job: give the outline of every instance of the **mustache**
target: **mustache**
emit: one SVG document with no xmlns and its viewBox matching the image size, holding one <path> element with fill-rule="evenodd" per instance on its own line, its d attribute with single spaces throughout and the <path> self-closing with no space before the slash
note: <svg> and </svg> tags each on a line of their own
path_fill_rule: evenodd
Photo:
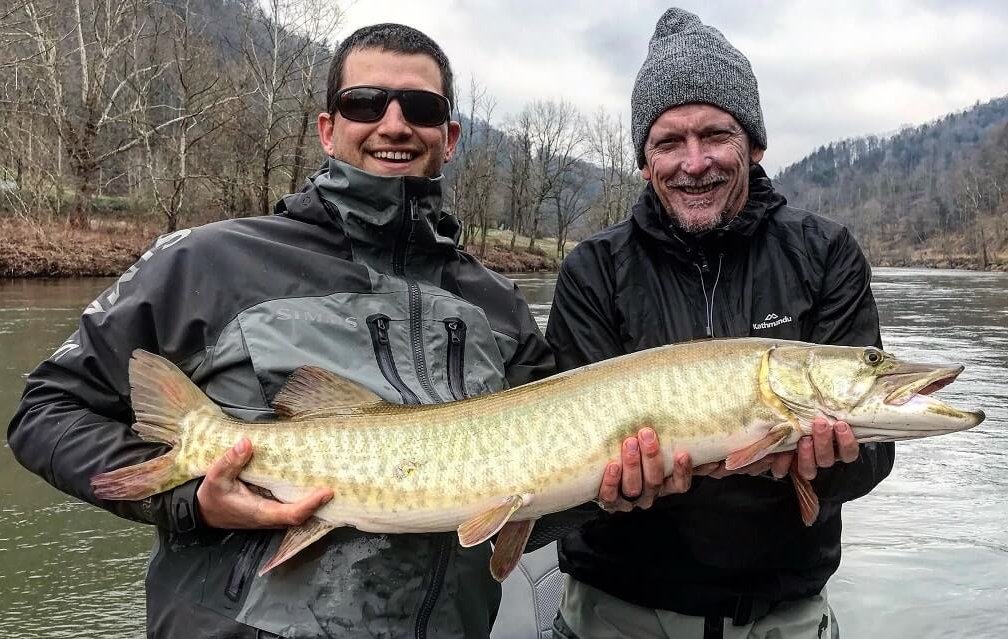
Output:
<svg viewBox="0 0 1008 639">
<path fill-rule="evenodd" d="M 701 177 L 696 178 L 686 175 L 677 176 L 665 183 L 672 188 L 703 188 L 723 183 L 729 181 L 729 176 L 723 172 L 714 170 Z"/>
</svg>

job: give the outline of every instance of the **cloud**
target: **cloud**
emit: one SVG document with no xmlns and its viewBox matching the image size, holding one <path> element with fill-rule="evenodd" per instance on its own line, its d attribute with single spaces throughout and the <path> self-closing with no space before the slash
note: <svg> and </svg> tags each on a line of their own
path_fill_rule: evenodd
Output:
<svg viewBox="0 0 1008 639">
<path fill-rule="evenodd" d="M 891 132 L 905 124 L 919 124 L 1008 92 L 1008 61 L 1003 34 L 1008 32 L 1008 3 L 998 0 L 961 0 L 952 4 L 937 0 L 826 3 L 792 0 L 742 3 L 732 0 L 680 3 L 717 28 L 750 59 L 758 79 L 770 146 L 764 163 L 772 173 L 825 143 L 845 137 Z M 667 2 L 644 0 L 624 3 L 526 0 L 514 2 L 443 0 L 423 3 L 394 0 L 375 2 L 361 0 L 347 10 L 348 29 L 379 21 L 401 21 L 423 30 L 439 42 L 449 55 L 463 88 L 472 74 L 498 101 L 495 119 L 517 112 L 532 99 L 569 99 L 587 114 L 602 106 L 629 121 L 629 93 L 658 18 L 667 8 Z"/>
</svg>

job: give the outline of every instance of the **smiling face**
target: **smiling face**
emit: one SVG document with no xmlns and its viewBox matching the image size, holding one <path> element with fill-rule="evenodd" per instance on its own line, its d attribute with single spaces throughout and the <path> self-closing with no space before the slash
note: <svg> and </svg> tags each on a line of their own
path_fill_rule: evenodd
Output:
<svg viewBox="0 0 1008 639">
<path fill-rule="evenodd" d="M 763 150 L 751 147 L 746 133 L 732 115 L 716 107 L 703 104 L 688 104 L 669 109 L 656 119 L 650 129 L 644 147 L 645 164 L 641 176 L 650 181 L 665 209 L 685 231 L 693 233 L 712 229 L 727 223 L 741 211 L 748 197 L 748 176 L 750 165 L 762 160 Z"/>
<path fill-rule="evenodd" d="M 418 176 L 435 177 L 441 174 L 442 165 L 452 157 L 460 132 L 460 124 L 454 120 L 433 128 L 416 125 L 405 120 L 398 100 L 391 100 L 381 120 L 373 122 L 355 122 L 336 114 L 321 113 L 318 118 L 318 131 L 321 144 L 328 155 L 369 173 L 386 176 Z M 374 86 L 396 89 L 421 89 L 444 95 L 439 67 L 431 57 L 421 54 L 401 54 L 374 48 L 352 51 L 345 60 L 341 87 Z"/>
</svg>

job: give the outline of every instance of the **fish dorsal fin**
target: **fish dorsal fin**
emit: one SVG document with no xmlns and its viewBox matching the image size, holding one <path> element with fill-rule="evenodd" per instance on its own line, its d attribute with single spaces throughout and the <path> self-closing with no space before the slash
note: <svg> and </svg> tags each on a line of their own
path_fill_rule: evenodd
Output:
<svg viewBox="0 0 1008 639">
<path fill-rule="evenodd" d="M 385 402 L 377 394 L 359 384 L 325 369 L 313 366 L 304 366 L 295 370 L 288 378 L 273 400 L 273 408 L 282 418 L 293 419 L 304 419 L 332 414 L 348 414 L 367 407 L 371 407 Z"/>
</svg>

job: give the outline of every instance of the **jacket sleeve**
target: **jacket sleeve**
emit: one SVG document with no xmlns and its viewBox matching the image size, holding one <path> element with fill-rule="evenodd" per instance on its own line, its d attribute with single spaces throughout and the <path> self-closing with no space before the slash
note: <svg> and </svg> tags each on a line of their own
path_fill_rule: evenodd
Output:
<svg viewBox="0 0 1008 639">
<path fill-rule="evenodd" d="M 596 248 L 591 245 L 583 245 L 574 250 L 561 267 L 558 277 L 545 338 L 556 355 L 558 372 L 561 372 L 625 354 L 613 306 L 614 296 L 612 278 L 608 273 L 606 256 L 595 254 Z"/>
<path fill-rule="evenodd" d="M 877 307 L 870 287 L 871 271 L 866 259 L 853 237 L 845 230 L 830 244 L 826 258 L 820 300 L 816 307 L 812 331 L 807 342 L 854 346 L 882 346 Z M 840 502 L 850 501 L 865 495 L 890 473 L 894 463 L 895 443 L 861 443 L 859 459 L 849 464 L 838 464 L 829 469 L 821 469 L 813 483 L 819 498 L 825 501 Z"/>
<path fill-rule="evenodd" d="M 160 346 L 163 340 L 172 341 L 173 327 L 158 324 L 171 322 L 183 312 L 177 299 L 172 303 L 169 292 L 185 281 L 169 275 L 173 270 L 156 246 L 84 311 L 77 329 L 61 347 L 30 374 L 19 406 L 8 427 L 8 441 L 14 455 L 23 466 L 63 492 L 131 520 L 157 525 L 175 531 L 187 531 L 198 527 L 195 480 L 142 501 L 108 501 L 96 499 L 89 484 L 93 475 L 154 458 L 167 450 L 166 446 L 144 442 L 131 431 L 132 414 L 127 366 L 132 350 L 140 348 L 174 357 Z"/>
<path fill-rule="evenodd" d="M 515 285 L 513 291 L 514 306 L 512 312 L 518 326 L 517 348 L 506 364 L 505 375 L 510 387 L 514 387 L 549 376 L 555 372 L 555 362 L 553 354 L 546 342 L 519 288 Z"/>
</svg>

